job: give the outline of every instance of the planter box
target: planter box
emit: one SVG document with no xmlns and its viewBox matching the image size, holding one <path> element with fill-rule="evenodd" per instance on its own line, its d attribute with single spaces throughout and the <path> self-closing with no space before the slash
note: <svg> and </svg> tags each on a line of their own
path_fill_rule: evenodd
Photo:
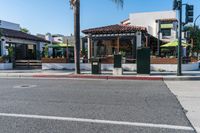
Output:
<svg viewBox="0 0 200 133">
<path fill-rule="evenodd" d="M 75 64 L 73 63 L 42 63 L 42 69 L 45 70 L 74 70 L 75 68 Z M 177 70 L 177 65 L 175 64 L 151 64 L 151 71 L 156 71 L 160 72 L 164 71 L 169 72 L 176 72 Z M 191 71 L 198 70 L 199 68 L 199 63 L 197 62 L 198 63 L 183 64 L 182 66 L 182 70 L 185 71 Z M 122 67 L 124 71 L 136 71 L 136 64 L 123 64 Z M 112 71 L 113 69 L 113 64 L 101 64 L 101 70 L 106 71 Z M 84 70 L 91 71 L 91 64 L 89 63 L 81 63 L 81 70 Z"/>
<path fill-rule="evenodd" d="M 67 61 L 67 59 L 65 58 L 42 58 L 42 63 L 66 63 Z"/>
<path fill-rule="evenodd" d="M 0 63 L 0 70 L 9 70 L 13 69 L 13 63 Z"/>
<path fill-rule="evenodd" d="M 177 58 L 151 58 L 151 64 L 177 64 Z"/>
<path fill-rule="evenodd" d="M 156 71 L 161 71 L 172 72 L 176 72 L 177 70 L 177 64 L 152 64 L 151 66 L 151 70 Z M 197 61 L 196 63 L 184 64 L 182 64 L 182 71 L 194 71 L 199 69 L 199 64 Z"/>
</svg>

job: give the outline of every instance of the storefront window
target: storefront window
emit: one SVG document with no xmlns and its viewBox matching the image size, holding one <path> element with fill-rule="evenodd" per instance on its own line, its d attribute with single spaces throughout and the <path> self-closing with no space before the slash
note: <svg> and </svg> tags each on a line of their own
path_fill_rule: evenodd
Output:
<svg viewBox="0 0 200 133">
<path fill-rule="evenodd" d="M 171 29 L 161 29 L 162 36 L 171 36 Z"/>
</svg>

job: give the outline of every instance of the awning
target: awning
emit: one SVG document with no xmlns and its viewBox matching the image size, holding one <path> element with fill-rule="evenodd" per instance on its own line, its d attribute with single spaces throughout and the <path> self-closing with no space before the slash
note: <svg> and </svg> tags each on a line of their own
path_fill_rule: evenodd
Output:
<svg viewBox="0 0 200 133">
<path fill-rule="evenodd" d="M 69 45 L 62 43 L 58 44 L 48 45 L 48 48 L 62 48 L 73 47 L 75 46 L 73 46 L 69 44 Z"/>
<path fill-rule="evenodd" d="M 173 41 L 175 42 L 171 42 L 163 45 L 161 47 L 165 48 L 170 47 L 177 47 L 178 45 L 178 41 Z M 184 42 L 182 42 L 182 46 L 185 47 L 189 46 L 190 45 Z"/>
</svg>

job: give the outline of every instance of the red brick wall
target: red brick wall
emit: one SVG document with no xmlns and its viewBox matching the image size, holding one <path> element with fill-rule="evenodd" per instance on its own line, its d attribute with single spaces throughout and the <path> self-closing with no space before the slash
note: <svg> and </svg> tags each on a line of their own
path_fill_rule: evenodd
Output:
<svg viewBox="0 0 200 133">
<path fill-rule="evenodd" d="M 151 58 L 151 64 L 177 64 L 177 58 Z"/>
<path fill-rule="evenodd" d="M 42 63 L 66 63 L 66 58 L 42 58 Z"/>
</svg>

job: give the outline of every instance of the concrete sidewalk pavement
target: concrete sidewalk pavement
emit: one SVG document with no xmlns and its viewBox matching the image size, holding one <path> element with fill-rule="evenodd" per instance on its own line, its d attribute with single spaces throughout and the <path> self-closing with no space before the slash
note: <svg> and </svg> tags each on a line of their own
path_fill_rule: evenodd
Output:
<svg viewBox="0 0 200 133">
<path fill-rule="evenodd" d="M 183 82 L 179 81 L 173 82 L 175 81 L 165 81 L 169 89 L 176 95 L 182 106 L 186 112 L 186 115 L 198 133 L 200 133 L 200 98 L 200 82 L 198 81 L 185 81 Z"/>
<path fill-rule="evenodd" d="M 82 71 L 82 74 L 78 75 L 74 74 L 74 71 L 66 70 L 1 70 L 0 73 L 0 77 L 16 77 L 14 78 L 21 77 L 28 77 L 33 78 L 31 77 L 38 78 L 68 78 L 95 79 L 101 79 L 110 80 L 108 79 L 115 80 L 200 80 L 200 71 L 185 71 L 183 72 L 183 76 L 176 76 L 176 73 L 174 72 L 151 72 L 151 75 L 138 75 L 136 74 L 138 73 L 134 72 L 125 71 L 123 75 L 119 76 L 116 76 L 112 75 L 112 71 L 103 71 L 102 74 L 98 75 L 92 75 L 90 71 Z"/>
</svg>

